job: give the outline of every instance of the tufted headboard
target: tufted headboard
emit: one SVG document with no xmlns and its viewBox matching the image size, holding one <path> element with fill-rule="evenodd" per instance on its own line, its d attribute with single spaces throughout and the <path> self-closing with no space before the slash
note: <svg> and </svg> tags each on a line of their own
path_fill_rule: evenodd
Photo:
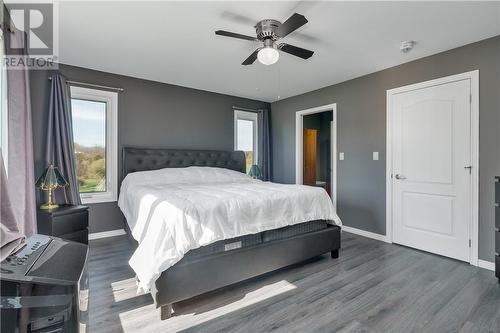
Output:
<svg viewBox="0 0 500 333">
<path fill-rule="evenodd" d="M 179 168 L 193 166 L 204 166 L 225 168 L 245 173 L 246 165 L 244 152 L 240 151 L 236 151 L 232 152 L 228 151 L 208 150 L 194 150 L 174 149 L 152 148 L 124 147 L 122 153 L 122 180 L 129 173 L 139 171 L 154 170 L 164 168 Z"/>
</svg>

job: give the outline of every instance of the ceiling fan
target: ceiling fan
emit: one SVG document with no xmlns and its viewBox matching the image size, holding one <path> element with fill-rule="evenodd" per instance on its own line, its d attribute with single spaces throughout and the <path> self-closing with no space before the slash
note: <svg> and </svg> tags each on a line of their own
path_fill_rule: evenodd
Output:
<svg viewBox="0 0 500 333">
<path fill-rule="evenodd" d="M 283 23 L 273 19 L 265 19 L 259 22 L 255 25 L 256 33 L 256 37 L 249 36 L 222 30 L 215 31 L 215 35 L 237 38 L 252 41 L 259 41 L 263 43 L 263 46 L 256 49 L 241 65 L 250 65 L 254 63 L 257 58 L 263 65 L 270 65 L 276 63 L 279 58 L 279 50 L 304 59 L 310 58 L 314 52 L 309 50 L 285 43 L 276 44 L 278 40 L 288 35 L 308 22 L 308 20 L 301 14 L 295 13 Z"/>
</svg>

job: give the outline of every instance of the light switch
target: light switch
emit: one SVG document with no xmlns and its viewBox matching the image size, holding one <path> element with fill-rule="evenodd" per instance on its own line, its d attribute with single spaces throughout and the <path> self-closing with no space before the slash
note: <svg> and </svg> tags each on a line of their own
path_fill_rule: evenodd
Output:
<svg viewBox="0 0 500 333">
<path fill-rule="evenodd" d="M 379 160 L 379 152 L 373 152 L 373 160 Z"/>
<path fill-rule="evenodd" d="M 344 152 L 340 152 L 339 155 L 339 160 L 342 160 L 340 161 L 344 160 Z"/>
</svg>

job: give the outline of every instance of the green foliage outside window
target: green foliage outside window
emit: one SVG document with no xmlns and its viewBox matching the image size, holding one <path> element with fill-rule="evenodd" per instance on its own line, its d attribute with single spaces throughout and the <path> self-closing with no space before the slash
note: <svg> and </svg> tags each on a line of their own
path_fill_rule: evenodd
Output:
<svg viewBox="0 0 500 333">
<path fill-rule="evenodd" d="M 106 192 L 106 174 L 105 151 L 104 147 L 94 146 L 96 147 L 86 147 L 75 142 L 75 153 L 77 168 L 77 176 L 81 193 Z"/>
<path fill-rule="evenodd" d="M 253 151 L 245 151 L 246 163 L 246 172 L 248 173 L 252 165 L 256 163 L 253 162 Z"/>
</svg>

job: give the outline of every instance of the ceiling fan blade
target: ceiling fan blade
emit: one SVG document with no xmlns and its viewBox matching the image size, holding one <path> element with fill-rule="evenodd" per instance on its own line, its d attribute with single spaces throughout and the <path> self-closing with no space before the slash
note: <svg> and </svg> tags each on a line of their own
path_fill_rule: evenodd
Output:
<svg viewBox="0 0 500 333">
<path fill-rule="evenodd" d="M 256 41 L 259 40 L 255 37 L 253 37 L 236 33 L 226 31 L 222 30 L 218 30 L 214 32 L 216 33 L 214 34 L 222 36 L 230 37 L 247 40 L 254 41 Z"/>
<path fill-rule="evenodd" d="M 257 55 L 260 49 L 261 48 L 258 48 L 241 64 L 244 65 L 250 65 L 254 63 L 257 58 Z"/>
<path fill-rule="evenodd" d="M 280 43 L 282 44 L 279 44 L 278 48 L 282 51 L 301 58 L 303 59 L 307 59 L 311 57 L 314 53 L 314 52 L 309 50 L 284 43 Z"/>
<path fill-rule="evenodd" d="M 283 23 L 281 25 L 278 29 L 278 32 L 277 32 L 280 37 L 284 37 L 302 26 L 308 22 L 308 21 L 303 15 L 296 13 L 295 13 Z"/>
</svg>

